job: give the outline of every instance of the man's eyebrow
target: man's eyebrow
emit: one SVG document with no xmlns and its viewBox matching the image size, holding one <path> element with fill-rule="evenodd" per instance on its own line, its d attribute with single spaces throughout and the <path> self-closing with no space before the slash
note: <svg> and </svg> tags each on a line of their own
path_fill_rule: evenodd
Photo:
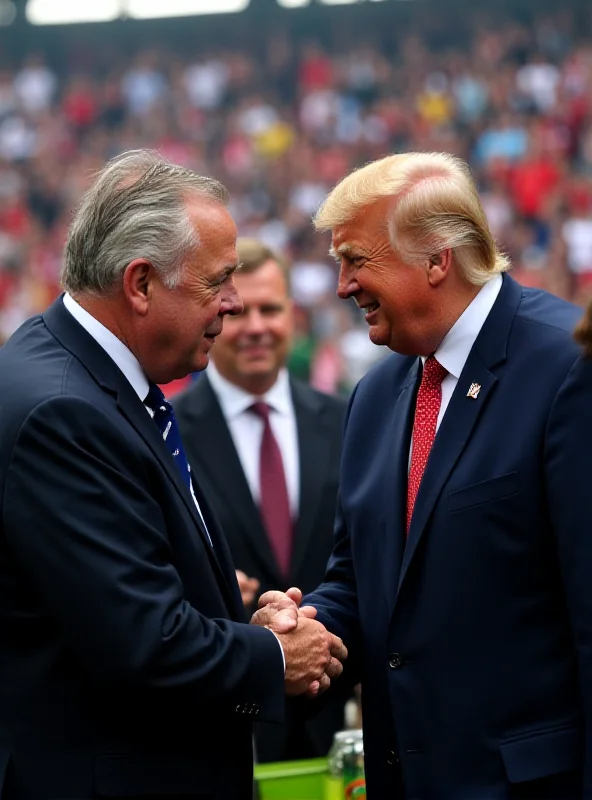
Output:
<svg viewBox="0 0 592 800">
<path fill-rule="evenodd" d="M 225 280 L 243 265 L 239 263 L 235 263 L 237 264 L 228 265 L 221 270 L 214 279 L 214 282 L 222 282 Z"/>
<path fill-rule="evenodd" d="M 343 242 L 336 250 L 332 244 L 329 249 L 329 254 L 338 261 L 340 256 L 351 257 L 353 253 L 355 253 L 357 249 L 355 245 L 347 242 Z"/>
</svg>

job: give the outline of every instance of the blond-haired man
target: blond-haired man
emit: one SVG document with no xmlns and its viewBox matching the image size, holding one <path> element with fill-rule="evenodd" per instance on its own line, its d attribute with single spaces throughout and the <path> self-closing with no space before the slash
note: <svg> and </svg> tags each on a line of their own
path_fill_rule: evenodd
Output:
<svg viewBox="0 0 592 800">
<path fill-rule="evenodd" d="M 571 414 L 575 385 L 571 370 L 579 354 L 570 334 L 580 311 L 545 292 L 522 288 L 507 275 L 508 261 L 496 248 L 466 164 L 450 155 L 418 153 L 387 157 L 348 176 L 334 189 L 314 219 L 318 230 L 332 230 L 332 250 L 340 264 L 339 297 L 353 298 L 365 312 L 371 340 L 395 351 L 361 380 L 350 403 L 344 440 L 335 546 L 324 583 L 304 601 L 318 608 L 318 619 L 344 638 L 351 652 L 350 679 L 362 681 L 368 798 L 483 800 L 487 798 L 579 798 L 592 796 L 592 648 L 592 540 L 589 534 L 592 509 L 584 459 L 571 459 L 563 445 L 583 421 L 583 403 Z"/>
</svg>

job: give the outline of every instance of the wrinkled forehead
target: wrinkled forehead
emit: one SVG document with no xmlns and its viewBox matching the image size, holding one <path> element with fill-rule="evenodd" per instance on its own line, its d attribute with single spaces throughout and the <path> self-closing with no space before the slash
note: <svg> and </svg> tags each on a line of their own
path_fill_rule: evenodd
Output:
<svg viewBox="0 0 592 800">
<path fill-rule="evenodd" d="M 338 255 L 348 255 L 351 249 L 359 245 L 368 246 L 372 241 L 389 235 L 389 223 L 392 216 L 393 198 L 385 197 L 378 200 L 369 205 L 359 208 L 351 218 L 334 226 L 332 233 L 332 246 Z"/>
<path fill-rule="evenodd" d="M 382 220 L 379 224 L 362 224 L 358 226 L 336 227 L 333 232 L 329 253 L 338 260 L 342 258 L 353 258 L 362 254 L 372 253 L 376 248 L 381 249 L 385 244 L 390 243 L 390 236 L 386 220 Z"/>
<path fill-rule="evenodd" d="M 335 255 L 349 255 L 358 241 L 364 238 L 365 232 L 365 226 L 363 218 L 360 214 L 353 218 L 345 222 L 337 224 L 332 230 L 331 237 L 331 249 Z"/>
</svg>

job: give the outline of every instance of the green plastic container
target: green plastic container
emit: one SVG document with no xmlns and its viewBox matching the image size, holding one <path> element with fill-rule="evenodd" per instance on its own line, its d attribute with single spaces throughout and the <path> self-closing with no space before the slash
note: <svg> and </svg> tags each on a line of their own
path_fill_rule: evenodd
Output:
<svg viewBox="0 0 592 800">
<path fill-rule="evenodd" d="M 259 764 L 255 764 L 255 776 L 258 786 L 260 800 L 325 800 L 326 796 L 327 772 L 327 759 L 317 759 Z"/>
</svg>

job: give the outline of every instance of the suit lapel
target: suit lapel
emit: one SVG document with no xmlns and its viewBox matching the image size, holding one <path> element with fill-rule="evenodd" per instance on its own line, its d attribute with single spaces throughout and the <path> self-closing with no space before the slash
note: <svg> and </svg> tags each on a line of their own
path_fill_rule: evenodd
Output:
<svg viewBox="0 0 592 800">
<path fill-rule="evenodd" d="M 460 456 L 486 404 L 487 398 L 498 379 L 481 363 L 478 354 L 472 353 L 469 358 L 457 384 L 435 439 L 417 495 L 400 573 L 399 587 L 403 581 L 438 497 L 450 473 Z M 467 396 L 467 391 L 473 382 L 480 384 L 481 388 L 476 400 Z"/>
<path fill-rule="evenodd" d="M 386 506 L 386 517 L 383 532 L 385 539 L 379 551 L 381 555 L 383 575 L 389 607 L 394 603 L 396 592 L 396 582 L 392 575 L 399 576 L 405 543 L 406 505 L 409 451 L 419 373 L 419 359 L 416 359 L 409 370 L 402 389 L 395 401 L 392 411 L 390 427 L 385 432 L 384 440 L 387 453 L 387 461 L 385 470 L 384 497 L 377 498 L 377 507 Z"/>
<path fill-rule="evenodd" d="M 205 544 L 211 550 L 210 540 L 192 497 L 173 459 L 156 426 L 149 417 L 132 388 L 124 378 L 120 383 L 117 398 L 118 407 L 121 412 L 144 440 L 161 464 L 193 519 Z"/>
<path fill-rule="evenodd" d="M 76 356 L 101 387 L 115 396 L 119 410 L 145 442 L 170 478 L 181 500 L 189 512 L 201 537 L 213 568 L 228 598 L 233 596 L 191 495 L 180 474 L 178 469 L 159 432 L 128 380 L 104 350 L 72 316 L 64 307 L 62 299 L 58 299 L 43 316 L 49 329 L 69 352 Z"/>
<path fill-rule="evenodd" d="M 400 590 L 436 503 L 450 474 L 461 455 L 469 439 L 486 410 L 488 400 L 498 380 L 493 368 L 505 361 L 509 334 L 521 297 L 521 287 L 505 274 L 501 290 L 475 342 L 460 376 L 434 442 L 417 496 L 402 563 L 398 586 Z M 477 398 L 467 396 L 472 383 L 481 385 Z M 411 408 L 411 421 L 414 412 Z"/>
<path fill-rule="evenodd" d="M 184 442 L 187 452 L 196 454 L 193 461 L 199 460 L 200 468 L 207 476 L 213 487 L 226 501 L 228 514 L 234 517 L 237 526 L 253 544 L 252 550 L 258 560 L 262 562 L 265 572 L 279 585 L 280 577 L 273 553 L 257 507 L 254 501 L 229 429 L 219 403 L 206 375 L 202 375 L 193 391 L 191 406 L 186 413 L 194 419 L 191 429 L 200 431 L 200 447 L 194 450 L 190 442 Z M 207 462 L 200 456 L 207 453 Z"/>
<path fill-rule="evenodd" d="M 291 576 L 297 575 L 306 557 L 314 532 L 314 522 L 325 485 L 325 478 L 331 456 L 329 449 L 322 443 L 327 441 L 326 428 L 322 406 L 316 397 L 303 391 L 301 387 L 291 381 L 291 390 L 297 426 L 299 457 L 300 490 L 299 495 L 299 514 L 295 525 L 293 553 L 291 563 Z"/>
<path fill-rule="evenodd" d="M 228 577 L 223 567 L 226 548 L 222 546 L 221 538 L 211 514 L 207 532 L 195 502 L 157 428 L 148 415 L 127 380 L 123 376 L 118 397 L 118 407 L 152 451 L 171 479 L 180 498 L 191 515 L 203 542 L 213 568 L 218 577 L 218 581 L 224 592 L 230 608 L 235 614 L 237 610 L 236 599 Z M 205 518 L 207 505 L 198 488 L 194 487 L 201 510 Z"/>
</svg>

